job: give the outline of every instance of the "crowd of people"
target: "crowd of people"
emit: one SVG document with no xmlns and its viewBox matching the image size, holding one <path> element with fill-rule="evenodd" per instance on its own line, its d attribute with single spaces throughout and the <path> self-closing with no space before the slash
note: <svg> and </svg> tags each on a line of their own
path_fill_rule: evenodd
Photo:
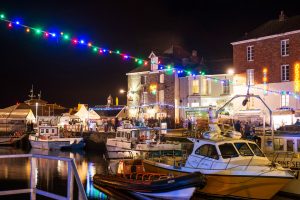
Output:
<svg viewBox="0 0 300 200">
<path fill-rule="evenodd" d="M 236 120 L 234 123 L 234 127 L 235 131 L 237 131 L 241 133 L 242 133 L 242 137 L 248 139 L 253 139 L 254 137 L 258 137 L 256 136 L 255 127 L 256 127 L 255 124 L 252 124 L 247 121 L 245 121 L 241 122 L 240 120 Z"/>
</svg>

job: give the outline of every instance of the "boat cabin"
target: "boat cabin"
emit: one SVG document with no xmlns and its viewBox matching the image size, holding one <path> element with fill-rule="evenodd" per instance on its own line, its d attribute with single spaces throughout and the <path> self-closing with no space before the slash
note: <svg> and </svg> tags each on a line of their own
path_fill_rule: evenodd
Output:
<svg viewBox="0 0 300 200">
<path fill-rule="evenodd" d="M 59 133 L 58 128 L 57 126 L 39 126 L 37 131 L 37 135 L 40 136 L 58 136 Z"/>
<path fill-rule="evenodd" d="M 223 138 L 218 140 L 214 140 L 202 139 L 191 138 L 190 140 L 194 143 L 194 147 L 192 153 L 189 157 L 186 166 L 190 167 L 194 167 L 211 168 L 226 168 L 230 162 L 230 164 L 236 164 L 238 163 L 242 165 L 256 164 L 261 163 L 261 164 L 269 162 L 268 160 L 255 142 L 240 139 L 238 140 L 230 138 Z"/>
<path fill-rule="evenodd" d="M 118 141 L 124 141 L 138 143 L 144 143 L 153 142 L 157 136 L 156 136 L 158 133 L 159 132 L 147 127 L 142 127 L 134 128 L 136 127 L 128 128 L 119 127 L 117 130 L 116 137 L 115 139 Z"/>
</svg>

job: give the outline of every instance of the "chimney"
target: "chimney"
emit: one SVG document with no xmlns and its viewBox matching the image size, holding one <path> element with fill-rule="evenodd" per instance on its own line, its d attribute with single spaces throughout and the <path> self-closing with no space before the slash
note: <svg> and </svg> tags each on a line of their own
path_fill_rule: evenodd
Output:
<svg viewBox="0 0 300 200">
<path fill-rule="evenodd" d="M 279 20 L 280 22 L 285 20 L 286 18 L 284 12 L 285 11 L 281 11 L 280 15 L 279 16 Z"/>
<path fill-rule="evenodd" d="M 192 50 L 192 57 L 197 57 L 197 51 L 196 50 Z"/>
</svg>

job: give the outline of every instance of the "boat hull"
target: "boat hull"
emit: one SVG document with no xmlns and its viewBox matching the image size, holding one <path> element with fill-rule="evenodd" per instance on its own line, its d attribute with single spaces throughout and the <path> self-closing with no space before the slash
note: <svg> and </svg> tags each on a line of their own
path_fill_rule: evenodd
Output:
<svg viewBox="0 0 300 200">
<path fill-rule="evenodd" d="M 186 188 L 174 191 L 169 192 L 151 193 L 135 192 L 138 194 L 146 196 L 158 198 L 163 199 L 177 199 L 186 200 L 190 199 L 193 194 L 194 193 L 196 189 L 195 187 L 190 187 L 192 188 Z"/>
<path fill-rule="evenodd" d="M 77 142 L 82 140 L 82 138 L 65 138 L 49 140 L 42 140 L 34 138 L 29 138 L 30 143 L 32 148 L 42 149 L 53 150 L 58 150 L 62 148 L 64 146 L 70 146 L 76 140 Z"/>
<path fill-rule="evenodd" d="M 281 188 L 292 180 L 291 178 L 276 177 L 258 176 L 260 175 L 254 176 L 232 175 L 204 174 L 207 179 L 207 185 L 202 189 L 198 189 L 197 192 L 203 193 L 209 195 L 227 197 L 243 198 L 250 199 L 248 198 L 259 199 L 271 199 Z M 144 161 L 143 163 L 146 171 L 158 173 L 171 173 L 176 176 L 191 173 L 189 172 L 182 171 L 178 168 L 173 170 L 161 167 L 156 165 L 151 162 Z"/>
</svg>

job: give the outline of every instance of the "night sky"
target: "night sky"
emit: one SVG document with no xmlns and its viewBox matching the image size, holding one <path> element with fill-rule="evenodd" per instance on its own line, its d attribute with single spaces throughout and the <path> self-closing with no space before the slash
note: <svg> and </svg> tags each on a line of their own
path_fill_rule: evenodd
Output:
<svg viewBox="0 0 300 200">
<path fill-rule="evenodd" d="M 159 1 L 115 1 L 111 0 L 103 1 L 81 1 L 77 4 L 73 1 L 59 1 L 53 0 L 33 1 L 28 0 L 24 1 L 0 1 L 0 12 L 5 14 L 8 19 L 20 19 L 22 23 L 43 28 L 63 31 L 75 36 L 91 40 L 94 44 L 111 49 L 119 49 L 123 52 L 146 59 L 152 50 L 161 52 L 173 44 L 180 45 L 189 51 L 197 50 L 200 57 L 207 61 L 232 58 L 232 49 L 230 42 L 234 41 L 263 23 L 269 20 L 278 18 L 279 12 L 283 9 L 288 17 L 300 14 L 296 1 L 270 1 L 266 0 L 238 1 L 188 1 L 163 0 Z M 97 56 L 86 48 L 79 48 L 67 43 L 46 40 L 31 33 L 27 35 L 24 30 L 19 28 L 7 29 L 7 23 L 0 22 L 1 68 L 0 80 L 1 84 L 0 109 L 25 100 L 33 83 L 36 91 L 42 90 L 42 99 L 68 107 L 75 107 L 79 102 L 91 105 L 100 104 L 105 104 L 108 95 L 119 96 L 121 103 L 125 103 L 126 98 L 118 93 L 119 89 L 128 87 L 126 73 L 138 66 L 134 63 L 123 61 L 119 56 Z"/>
</svg>

